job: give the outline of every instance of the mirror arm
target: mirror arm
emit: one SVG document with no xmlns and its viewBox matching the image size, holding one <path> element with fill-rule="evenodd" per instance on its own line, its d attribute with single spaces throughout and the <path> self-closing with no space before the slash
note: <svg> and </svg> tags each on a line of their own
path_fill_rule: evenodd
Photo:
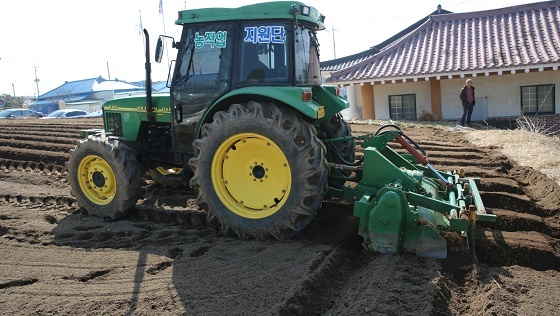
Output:
<svg viewBox="0 0 560 316">
<path fill-rule="evenodd" d="M 164 35 L 159 35 L 160 38 L 170 38 L 172 41 L 172 48 L 178 48 L 178 42 L 175 42 L 174 38 L 170 36 Z"/>
</svg>

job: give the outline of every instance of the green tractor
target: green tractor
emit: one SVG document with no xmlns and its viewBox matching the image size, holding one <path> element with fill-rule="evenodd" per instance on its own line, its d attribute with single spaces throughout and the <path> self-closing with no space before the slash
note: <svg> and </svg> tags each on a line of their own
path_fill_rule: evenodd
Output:
<svg viewBox="0 0 560 316">
<path fill-rule="evenodd" d="M 477 220 L 495 220 L 494 216 L 486 213 L 476 187 L 476 180 L 436 171 L 409 143 L 414 143 L 396 126 L 385 126 L 375 134 L 355 137 L 339 112 L 350 106 L 335 86 L 322 85 L 316 32 L 324 29 L 324 17 L 316 9 L 297 2 L 277 1 L 230 9 L 216 8 L 180 11 L 176 24 L 183 26 L 180 41 L 170 40 L 178 53 L 170 69 L 169 94 L 152 93 L 149 37 L 146 30 L 146 95 L 110 100 L 103 105 L 104 130 L 84 131 L 84 140 L 72 151 L 67 165 L 72 194 L 89 214 L 116 219 L 126 215 L 140 198 L 143 175 L 148 172 L 160 184 L 183 190 L 187 183 L 198 192 L 197 204 L 208 213 L 209 220 L 218 222 L 223 232 L 245 238 L 285 240 L 300 232 L 314 217 L 327 194 L 354 203 L 354 215 L 360 218 L 359 232 L 367 249 L 384 253 L 410 251 L 422 256 L 444 258 L 447 253 L 444 231 L 455 231 L 467 236 L 474 257 L 474 228 Z M 386 144 L 397 140 L 410 151 L 411 155 L 399 155 Z M 354 149 L 357 139 L 361 139 L 365 154 L 362 160 L 356 162 Z M 166 36 L 159 36 L 154 59 L 161 61 Z"/>
</svg>

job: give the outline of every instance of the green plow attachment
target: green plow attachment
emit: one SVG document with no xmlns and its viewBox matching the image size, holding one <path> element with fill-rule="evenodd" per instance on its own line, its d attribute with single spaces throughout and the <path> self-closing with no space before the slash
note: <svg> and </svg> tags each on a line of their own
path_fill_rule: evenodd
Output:
<svg viewBox="0 0 560 316">
<path fill-rule="evenodd" d="M 381 128 L 375 135 L 369 134 L 354 138 L 363 139 L 364 156 L 361 166 L 352 166 L 331 164 L 331 170 L 351 170 L 356 175 L 345 180 L 358 183 L 353 187 L 345 186 L 341 189 L 329 188 L 329 194 L 354 203 L 354 216 L 359 217 L 359 233 L 364 239 L 364 247 L 368 250 L 388 254 L 403 252 L 412 252 L 421 257 L 429 257 L 442 259 L 447 257 L 447 242 L 443 235 L 449 232 L 455 232 L 465 237 L 473 261 L 478 262 L 476 255 L 474 234 L 477 221 L 496 222 L 496 215 L 487 214 L 477 187 L 480 179 L 463 177 L 462 172 L 445 173 L 437 170 L 417 151 L 411 146 L 410 142 L 419 147 L 396 126 L 388 125 Z M 391 141 L 397 141 L 411 154 L 400 155 L 386 144 Z M 380 131 L 386 127 L 393 127 L 398 130 Z M 342 139 L 332 139 L 326 143 L 340 141 Z"/>
</svg>

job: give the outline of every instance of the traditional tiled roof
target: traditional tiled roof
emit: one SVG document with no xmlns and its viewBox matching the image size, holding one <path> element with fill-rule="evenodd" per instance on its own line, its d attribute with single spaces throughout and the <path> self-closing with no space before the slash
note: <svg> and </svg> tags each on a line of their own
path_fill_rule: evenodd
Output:
<svg viewBox="0 0 560 316">
<path fill-rule="evenodd" d="M 421 25 L 432 15 L 445 14 L 452 13 L 452 12 L 442 9 L 439 4 L 437 9 L 429 15 L 424 18 L 419 20 L 388 39 L 376 45 L 365 51 L 348 56 L 327 61 L 321 62 L 321 71 L 337 71 L 351 66 L 373 56 L 404 36 L 417 28 Z"/>
<path fill-rule="evenodd" d="M 560 0 L 521 5 L 493 10 L 431 16 L 419 27 L 377 54 L 349 68 L 333 73 L 327 81 L 336 83 L 349 82 L 417 79 L 438 76 L 469 75 L 481 73 L 522 70 L 527 72 L 531 69 L 541 69 L 546 66 L 557 68 L 560 64 Z"/>
<path fill-rule="evenodd" d="M 330 72 L 331 71 L 336 71 L 347 68 L 373 56 L 381 50 L 376 47 L 373 47 L 365 51 L 355 54 L 341 58 L 336 59 L 323 62 L 321 62 L 321 70 Z"/>
</svg>

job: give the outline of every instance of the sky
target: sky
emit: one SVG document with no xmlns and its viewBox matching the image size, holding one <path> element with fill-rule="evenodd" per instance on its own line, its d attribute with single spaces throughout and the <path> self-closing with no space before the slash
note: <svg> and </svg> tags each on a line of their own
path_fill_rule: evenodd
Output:
<svg viewBox="0 0 560 316">
<path fill-rule="evenodd" d="M 150 53 L 152 57 L 158 35 L 165 34 L 179 40 L 180 26 L 174 24 L 179 10 L 209 7 L 224 7 L 228 8 L 268 1 L 244 0 L 161 0 L 163 13 L 159 12 L 160 0 L 97 0 L 93 1 L 67 0 L 0 0 L 0 95 L 32 96 L 42 95 L 69 81 L 102 77 L 106 79 L 129 81 L 140 81 L 145 79 L 145 66 L 144 37 L 140 35 L 140 24 L 150 33 Z M 383 1 L 361 0 L 299 0 L 315 7 L 325 16 L 326 29 L 318 33 L 322 61 L 339 58 L 361 52 L 382 42 L 437 9 L 439 3 L 443 9 L 456 13 L 486 10 L 541 1 L 523 0 L 416 0 Z M 162 64 L 152 63 L 152 81 L 168 80 L 168 61 L 173 60 L 176 50 L 172 49 L 164 55 Z"/>
</svg>

